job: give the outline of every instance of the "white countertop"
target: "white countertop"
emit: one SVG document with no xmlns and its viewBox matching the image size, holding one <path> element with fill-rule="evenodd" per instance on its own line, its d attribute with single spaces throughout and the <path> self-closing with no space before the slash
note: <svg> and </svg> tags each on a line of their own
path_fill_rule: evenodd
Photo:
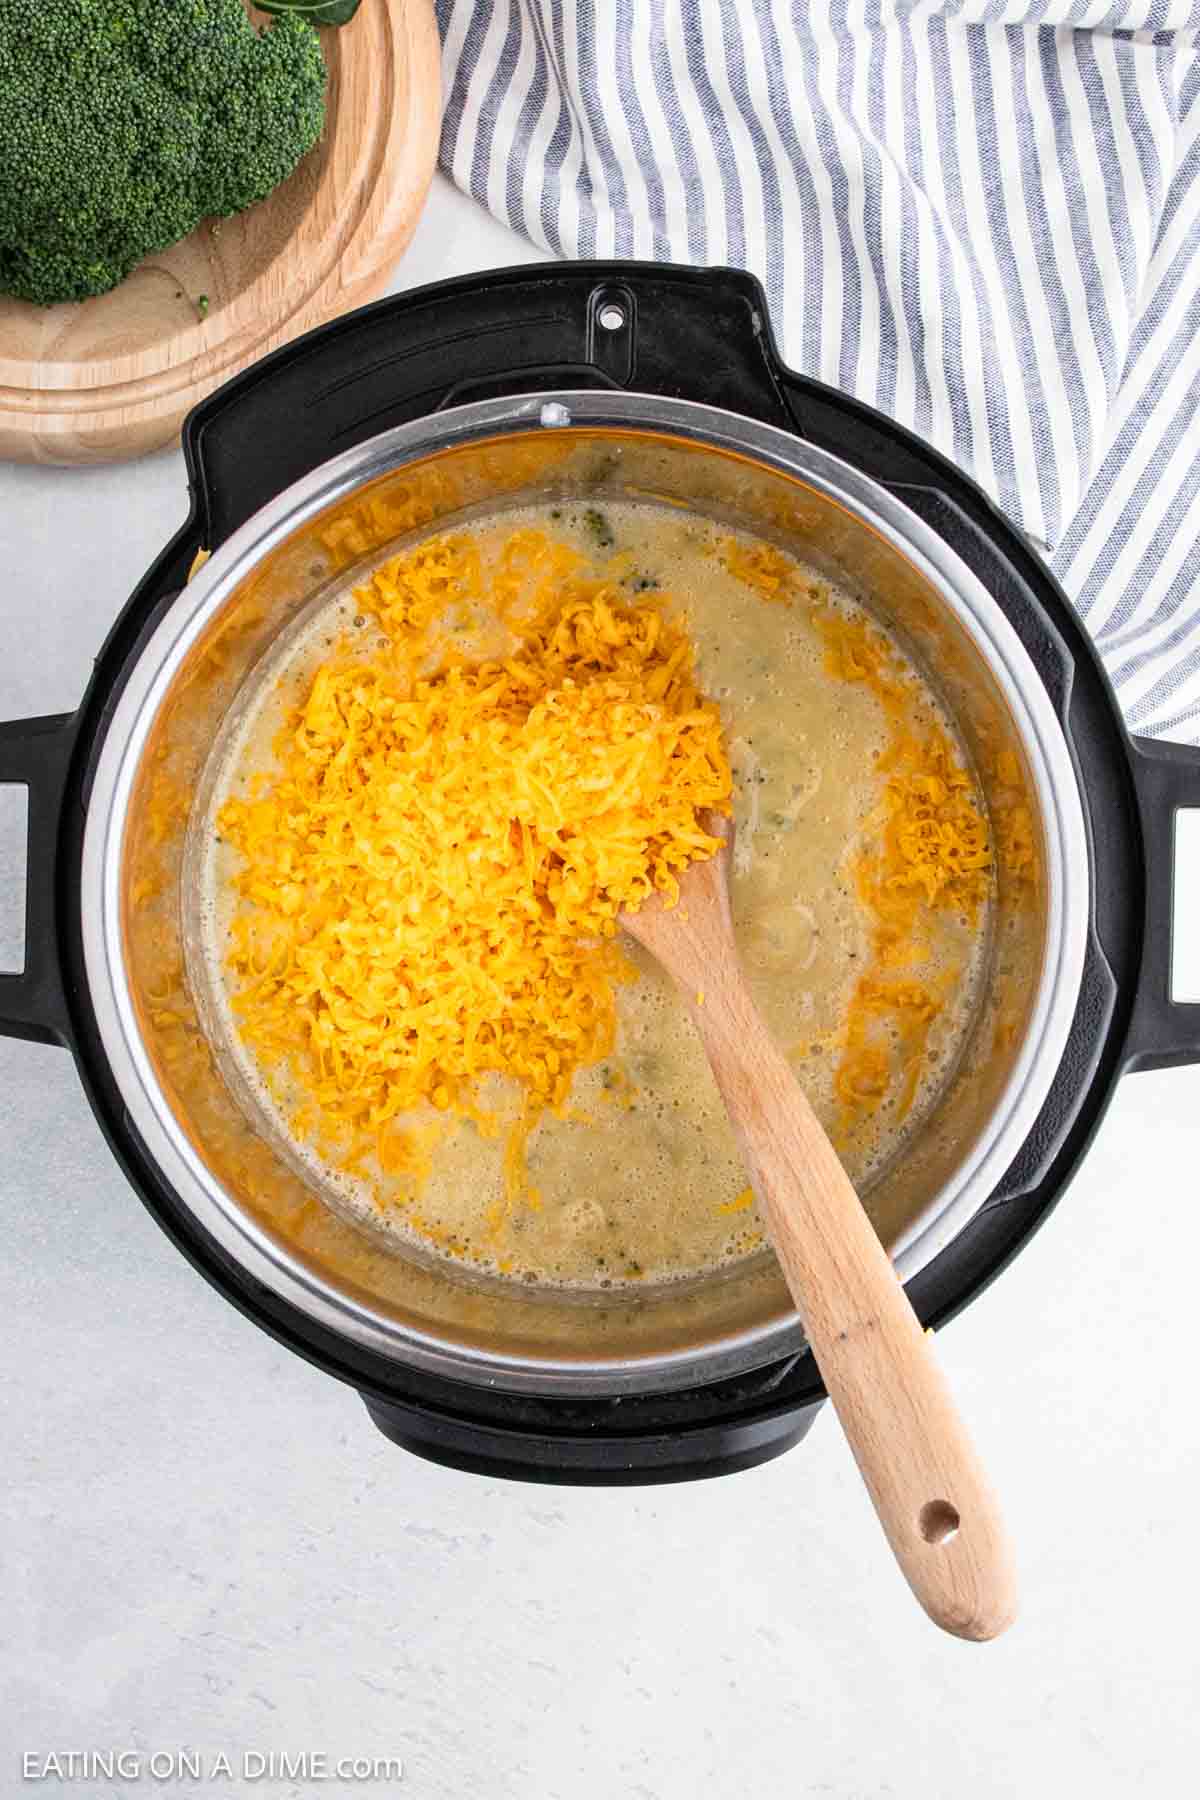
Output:
<svg viewBox="0 0 1200 1800">
<path fill-rule="evenodd" d="M 1024 1614 L 1008 1638 L 986 1648 L 944 1640 L 918 1614 L 890 1561 L 828 1410 L 805 1444 L 775 1463 L 728 1479 L 656 1490 L 582 1491 L 493 1483 L 429 1466 L 386 1444 L 352 1394 L 275 1345 L 196 1276 L 143 1210 L 111 1159 L 64 1052 L 0 1041 L 0 1167 L 4 1168 L 0 1348 L 4 1420 L 0 1666 L 0 1796 L 24 1793 L 21 1757 L 71 1749 L 225 1753 L 236 1770 L 270 1753 L 403 1758 L 403 1781 L 116 1778 L 34 1787 L 86 1796 L 403 1793 L 440 1800 L 692 1800 L 692 1796 L 834 1796 L 838 1800 L 1034 1800 L 1066 1790 L 1097 1800 L 1176 1800 L 1200 1787 L 1200 1657 L 1192 1615 L 1200 1568 L 1200 1410 L 1196 1390 L 1200 1069 L 1127 1078 L 1081 1175 L 1031 1248 L 942 1338 L 943 1355 L 998 1481 L 1021 1552 Z M 181 458 L 172 452 L 135 464 L 77 472 L 0 466 L 4 636 L 0 717 L 72 709 L 109 622 L 186 508 Z M 440 179 L 396 287 L 534 256 Z M 10 926 L 19 842 L 7 804 L 0 815 L 0 911 Z"/>
</svg>

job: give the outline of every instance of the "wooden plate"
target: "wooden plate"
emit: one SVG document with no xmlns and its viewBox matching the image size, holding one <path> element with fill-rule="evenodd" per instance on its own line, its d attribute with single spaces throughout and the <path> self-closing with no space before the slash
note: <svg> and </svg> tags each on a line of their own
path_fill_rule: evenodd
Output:
<svg viewBox="0 0 1200 1800">
<path fill-rule="evenodd" d="M 324 138 L 274 194 L 239 217 L 203 223 L 190 237 L 144 263 L 112 293 L 77 304 L 42 309 L 0 295 L 0 458 L 50 463 L 82 463 L 131 457 L 171 443 L 191 406 L 242 368 L 293 337 L 379 294 L 414 229 L 435 166 L 440 118 L 440 59 L 431 0 L 366 0 L 348 26 L 321 32 L 330 76 Z M 200 295 L 209 296 L 206 317 L 197 310 Z"/>
</svg>

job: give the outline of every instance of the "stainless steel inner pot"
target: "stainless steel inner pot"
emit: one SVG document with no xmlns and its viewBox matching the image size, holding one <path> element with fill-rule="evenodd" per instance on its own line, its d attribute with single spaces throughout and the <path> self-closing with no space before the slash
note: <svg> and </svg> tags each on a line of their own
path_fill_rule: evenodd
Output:
<svg viewBox="0 0 1200 1800">
<path fill-rule="evenodd" d="M 700 405 L 634 394 L 569 391 L 468 405 L 381 435 L 320 468 L 267 505 L 216 552 L 166 614 L 133 667 L 105 740 L 91 793 L 83 857 L 83 939 L 91 994 L 106 1053 L 134 1124 L 165 1177 L 201 1225 L 256 1280 L 322 1325 L 387 1357 L 477 1384 L 575 1394 L 667 1389 L 732 1375 L 798 1348 L 803 1335 L 771 1256 L 705 1281 L 590 1299 L 472 1281 L 457 1270 L 395 1254 L 330 1211 L 268 1139 L 222 1076 L 187 981 L 185 949 L 193 898 L 184 879 L 186 828 L 213 742 L 258 659 L 323 585 L 396 543 L 469 512 L 559 495 L 647 497 L 715 516 L 778 541 L 849 588 L 907 643 L 955 714 L 987 794 L 1002 757 L 1008 794 L 1017 768 L 1038 851 L 1034 879 L 1001 868 L 986 995 L 959 1066 L 921 1130 L 866 1199 L 869 1211 L 905 1278 L 917 1273 L 969 1221 L 1013 1160 L 1044 1101 L 1064 1049 L 1082 972 L 1089 903 L 1085 828 L 1072 762 L 1046 693 L 1004 613 L 965 564 L 896 497 L 846 464 L 776 429 Z"/>
</svg>

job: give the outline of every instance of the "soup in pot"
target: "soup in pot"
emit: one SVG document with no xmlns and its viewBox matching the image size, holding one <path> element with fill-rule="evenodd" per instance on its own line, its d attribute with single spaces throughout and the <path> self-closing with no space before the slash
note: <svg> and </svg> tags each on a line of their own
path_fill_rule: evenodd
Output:
<svg viewBox="0 0 1200 1800">
<path fill-rule="evenodd" d="M 937 1101 L 967 1037 L 982 978 L 992 897 L 991 839 L 983 800 L 951 720 L 916 666 L 855 599 L 769 543 L 661 504 L 549 501 L 476 519 L 319 597 L 264 661 L 214 754 L 220 759 L 204 821 L 204 984 L 220 1010 L 217 1035 L 247 1103 L 267 1117 L 290 1158 L 341 1213 L 405 1250 L 505 1279 L 594 1292 L 705 1276 L 760 1252 L 763 1234 L 731 1130 L 684 1004 L 648 956 L 625 938 L 597 946 L 597 991 L 611 992 L 612 1029 L 593 1028 L 564 1092 L 533 1108 L 522 1081 L 492 1069 L 387 1118 L 377 1096 L 362 1117 L 329 1099 L 348 1092 L 355 995 L 346 995 L 346 1015 L 302 978 L 314 892 L 313 814 L 288 818 L 285 773 L 306 752 L 302 722 L 330 669 L 369 711 L 375 670 L 401 654 L 396 593 L 405 595 L 407 680 L 510 656 L 522 622 L 558 584 L 575 584 L 614 614 L 678 628 L 692 648 L 695 687 L 719 709 L 736 828 L 731 887 L 738 943 L 753 994 L 861 1192 L 867 1193 Z M 288 957 L 289 1040 L 262 1028 L 267 999 L 280 1019 L 279 971 Z M 414 569 L 442 571 L 418 589 Z"/>
</svg>

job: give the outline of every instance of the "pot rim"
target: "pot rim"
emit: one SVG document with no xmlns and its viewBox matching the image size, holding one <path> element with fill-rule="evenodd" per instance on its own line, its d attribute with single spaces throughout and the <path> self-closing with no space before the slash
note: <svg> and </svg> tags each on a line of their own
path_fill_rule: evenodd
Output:
<svg viewBox="0 0 1200 1800">
<path fill-rule="evenodd" d="M 673 1389 L 719 1380 L 803 1348 L 803 1333 L 795 1313 L 694 1346 L 625 1358 L 540 1358 L 472 1346 L 403 1324 L 324 1281 L 224 1192 L 178 1125 L 142 1042 L 124 961 L 120 883 L 124 829 L 134 779 L 158 710 L 179 668 L 211 616 L 264 556 L 312 516 L 371 480 L 438 451 L 516 432 L 573 427 L 658 432 L 759 461 L 825 494 L 892 545 L 931 583 L 984 657 L 1021 736 L 1045 826 L 1046 931 L 1042 965 L 1024 1043 L 985 1130 L 955 1172 L 892 1248 L 897 1270 L 906 1282 L 926 1267 L 967 1224 L 1009 1167 L 1037 1118 L 1065 1049 L 1081 984 L 1090 912 L 1090 855 L 1081 797 L 1065 734 L 1025 648 L 999 606 L 957 553 L 896 496 L 848 463 L 784 430 L 704 404 L 624 391 L 558 390 L 472 403 L 393 428 L 324 463 L 271 500 L 217 549 L 176 600 L 137 655 L 105 733 L 92 784 L 82 851 L 82 941 L 90 997 L 105 1056 L 145 1149 L 185 1208 L 245 1273 L 318 1324 L 385 1358 L 467 1383 L 532 1392 L 586 1395 Z"/>
</svg>

